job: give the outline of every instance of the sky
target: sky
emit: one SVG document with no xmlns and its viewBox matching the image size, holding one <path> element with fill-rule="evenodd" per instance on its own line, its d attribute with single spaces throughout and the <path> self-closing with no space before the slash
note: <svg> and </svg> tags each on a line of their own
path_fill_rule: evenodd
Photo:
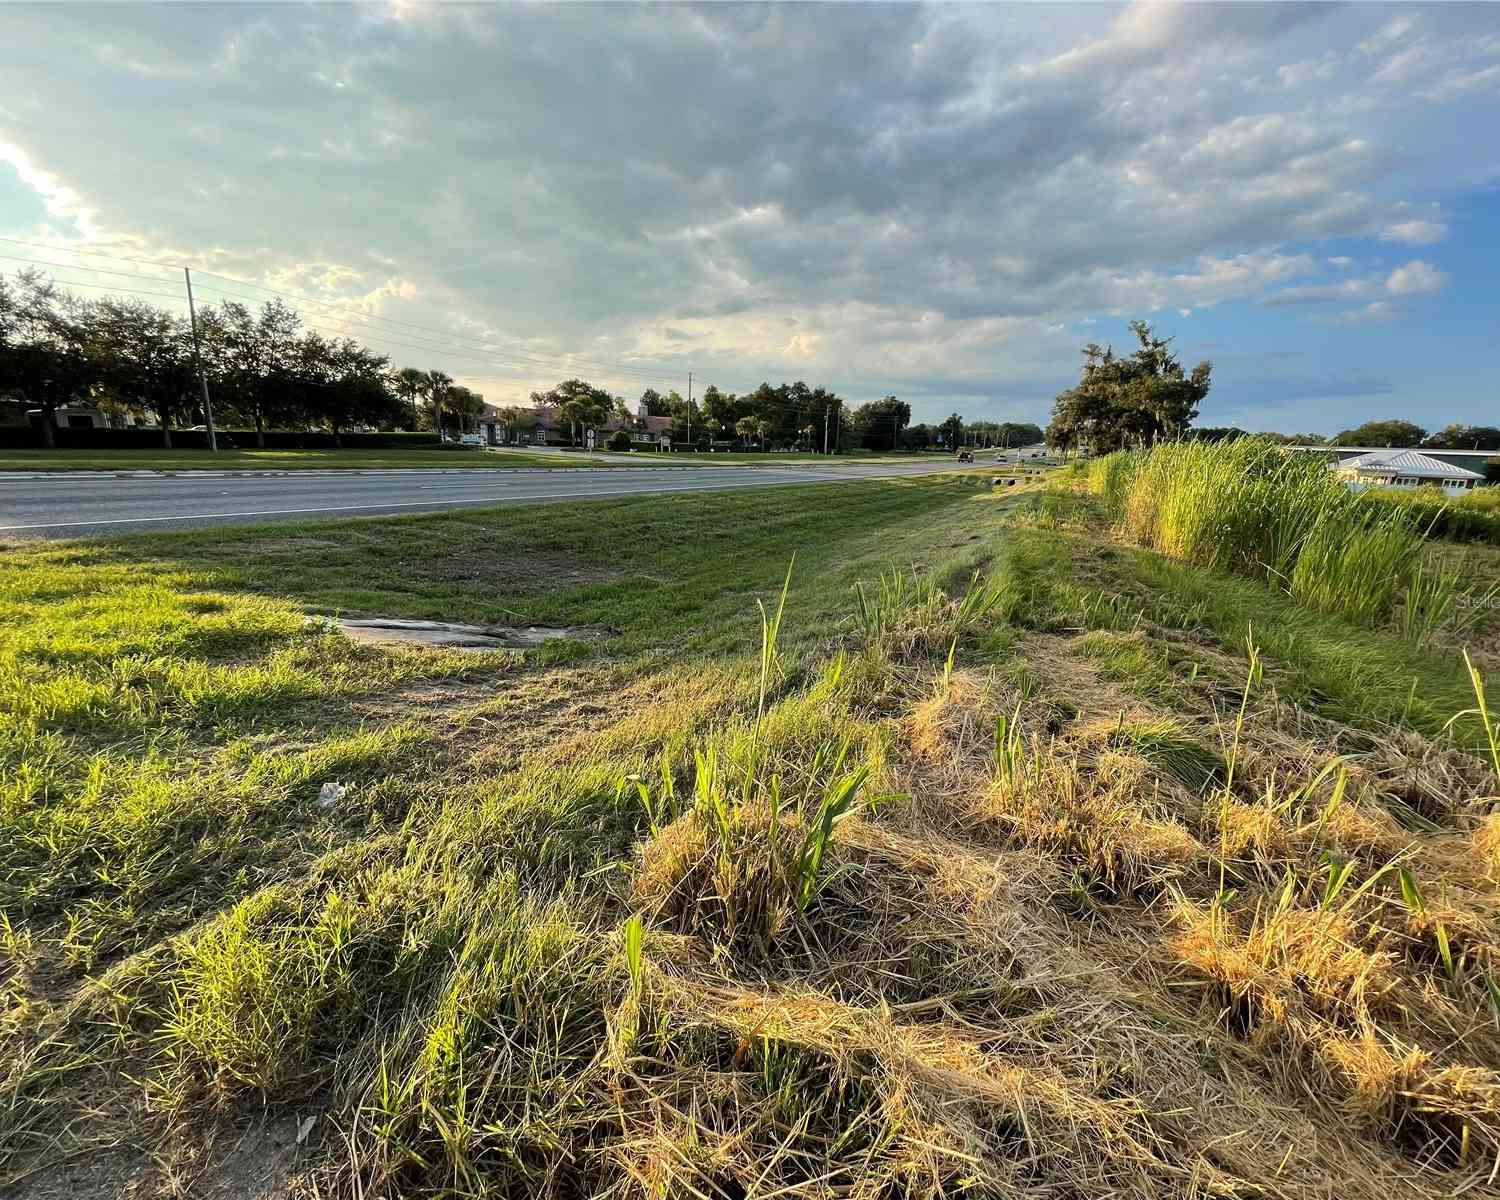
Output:
<svg viewBox="0 0 1500 1200">
<path fill-rule="evenodd" d="M 1125 344 L 1137 316 L 1172 336 L 1185 364 L 1211 359 L 1214 383 L 1199 424 L 1328 433 L 1374 418 L 1500 424 L 1493 363 L 1500 325 L 1500 6 L 1355 4 L 468 6 L 401 2 L 381 5 L 0 4 L 0 270 L 35 261 L 92 296 L 123 288 L 176 307 L 187 264 L 200 302 L 294 295 L 312 327 L 355 335 L 401 364 L 443 368 L 500 405 L 577 374 L 633 399 L 644 387 L 744 390 L 785 379 L 832 386 L 854 404 L 893 393 L 912 404 L 915 419 L 1047 420 L 1053 395 L 1074 382 L 1085 343 Z"/>
</svg>

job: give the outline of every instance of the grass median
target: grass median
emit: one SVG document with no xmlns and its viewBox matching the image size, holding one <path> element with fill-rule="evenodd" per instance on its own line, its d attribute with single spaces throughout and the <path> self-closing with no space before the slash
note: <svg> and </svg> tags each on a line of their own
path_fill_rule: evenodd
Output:
<svg viewBox="0 0 1500 1200">
<path fill-rule="evenodd" d="M 1483 1185 L 1500 1151 L 1500 1000 L 1494 985 L 1497 780 L 1475 717 L 1438 718 L 1473 702 L 1456 644 L 1433 642 L 1422 674 L 1400 638 L 1305 609 L 1270 587 L 1121 545 L 1085 499 L 986 489 L 973 475 L 617 500 L 384 520 L 326 522 L 9 547 L 0 573 L 0 998 L 0 1187 L 21 1196 L 157 1193 L 443 1196 L 1220 1195 L 1439 1197 Z M 307 616 L 329 612 L 592 627 L 606 636 L 528 654 L 358 647 Z M 1356 703 L 1387 671 L 1402 702 Z"/>
</svg>

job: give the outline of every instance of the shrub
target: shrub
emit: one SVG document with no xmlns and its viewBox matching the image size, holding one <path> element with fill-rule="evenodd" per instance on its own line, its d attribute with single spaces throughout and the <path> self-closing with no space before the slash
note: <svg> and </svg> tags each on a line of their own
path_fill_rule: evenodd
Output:
<svg viewBox="0 0 1500 1200">
<path fill-rule="evenodd" d="M 626 430 L 621 429 L 615 431 L 608 440 L 607 447 L 613 451 L 629 451 L 632 447 L 632 439 Z"/>
</svg>

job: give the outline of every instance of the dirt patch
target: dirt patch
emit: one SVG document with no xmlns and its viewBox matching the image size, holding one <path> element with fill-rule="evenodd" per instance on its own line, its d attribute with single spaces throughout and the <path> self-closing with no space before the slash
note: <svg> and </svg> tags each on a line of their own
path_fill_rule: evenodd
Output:
<svg viewBox="0 0 1500 1200">
<path fill-rule="evenodd" d="M 466 651 L 506 649 L 534 649 L 554 640 L 597 641 L 609 636 L 611 631 L 595 626 L 573 626 L 553 627 L 531 626 L 473 625 L 401 618 L 340 618 L 332 623 L 354 642 L 373 645 L 414 645 Z"/>
</svg>

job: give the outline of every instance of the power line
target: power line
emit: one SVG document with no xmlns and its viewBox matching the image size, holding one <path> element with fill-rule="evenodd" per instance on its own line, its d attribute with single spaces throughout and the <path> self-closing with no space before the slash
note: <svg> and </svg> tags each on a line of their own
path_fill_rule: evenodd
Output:
<svg viewBox="0 0 1500 1200">
<path fill-rule="evenodd" d="M 96 251 L 79 250 L 53 243 L 39 242 L 7 237 L 0 237 L 0 242 L 6 242 L 55 252 L 59 251 L 77 256 L 102 258 L 108 260 L 129 262 L 141 265 L 151 265 L 167 270 L 179 270 L 183 264 L 172 264 L 120 255 L 107 254 Z"/>
<path fill-rule="evenodd" d="M 208 276 L 284 299 L 321 306 L 331 311 L 350 315 L 353 320 L 394 325 L 436 335 L 451 340 L 468 342 L 469 348 L 478 348 L 488 355 L 497 351 L 492 344 L 480 344 L 444 330 L 347 308 L 328 301 L 284 291 L 200 268 L 200 276 Z M 583 368 L 636 376 L 653 381 L 661 379 L 667 372 L 655 369 L 582 358 L 574 355 L 550 355 L 524 349 L 507 348 L 501 343 L 499 351 L 546 366 Z M 156 266 L 161 269 L 180 269 L 180 265 L 91 251 L 73 250 L 53 244 L 1 237 L 0 241 L 79 256 Z M 65 269 L 124 275 L 129 273 L 72 264 L 43 264 Z M 227 289 L 199 283 L 199 290 L 209 290 L 238 299 L 247 299 Z M 23 262 L 36 261 L 13 256 L 2 256 Z M 373 333 L 379 326 L 367 324 Z M 156 279 L 149 276 L 138 276 L 145 279 Z"/>
<path fill-rule="evenodd" d="M 146 280 L 163 284 L 169 281 L 157 276 L 151 276 L 136 272 L 131 272 L 45 261 L 14 255 L 0 254 L 0 259 L 65 270 L 80 271 Z M 70 281 L 59 281 L 65 283 Z"/>
<path fill-rule="evenodd" d="M 181 295 L 170 293 L 150 292 L 124 287 L 114 284 L 91 284 L 74 281 L 60 281 L 68 287 L 79 287 L 103 290 L 124 294 L 153 297 L 171 300 L 186 304 L 185 298 Z"/>
<path fill-rule="evenodd" d="M 633 375 L 652 381 L 660 380 L 666 372 L 653 368 L 591 360 L 568 354 L 551 355 L 530 350 L 510 348 L 504 344 L 469 338 L 436 328 L 350 309 L 330 302 L 232 280 L 240 286 L 255 287 L 280 298 L 319 306 L 338 314 L 351 314 L 344 318 L 349 324 L 362 324 L 374 334 L 387 334 L 376 323 L 391 324 L 440 338 L 459 348 L 490 354 L 498 353 L 551 368 L 587 369 Z M 200 285 L 200 290 L 208 290 L 236 299 L 251 299 L 224 288 L 211 285 Z M 211 272 L 200 273 L 222 279 L 228 278 Z"/>
<path fill-rule="evenodd" d="M 522 372 L 535 373 L 532 364 L 523 364 L 488 358 L 478 357 L 468 352 L 455 353 L 439 346 L 438 351 L 447 355 L 450 363 L 461 364 L 499 370 L 519 378 L 527 378 Z M 381 341 L 386 344 L 433 354 L 434 348 L 428 345 L 382 337 Z M 344 331 L 304 320 L 305 327 L 318 333 L 332 337 L 347 336 Z M 609 380 L 611 374 L 607 372 L 602 377 Z"/>
<path fill-rule="evenodd" d="M 651 368 L 612 364 L 580 359 L 568 355 L 549 356 L 537 355 L 527 351 L 497 349 L 491 344 L 433 330 L 438 342 L 430 340 L 416 348 L 446 352 L 500 354 L 509 359 L 552 370 L 571 369 L 588 369 L 620 375 L 629 375 L 653 382 L 660 381 L 666 373 Z M 389 332 L 371 322 L 386 321 L 424 331 L 427 327 L 361 313 L 357 316 L 339 318 L 346 324 L 360 326 L 373 335 L 392 344 L 404 344 L 396 341 Z M 299 300 L 327 308 L 338 314 L 355 311 L 328 303 L 275 292 L 271 289 L 264 289 L 284 298 Z M 235 299 L 249 299 L 221 286 L 199 284 L 199 289 Z M 313 314 L 331 322 L 334 318 L 323 314 Z M 403 332 L 408 339 L 418 335 Z"/>
</svg>

